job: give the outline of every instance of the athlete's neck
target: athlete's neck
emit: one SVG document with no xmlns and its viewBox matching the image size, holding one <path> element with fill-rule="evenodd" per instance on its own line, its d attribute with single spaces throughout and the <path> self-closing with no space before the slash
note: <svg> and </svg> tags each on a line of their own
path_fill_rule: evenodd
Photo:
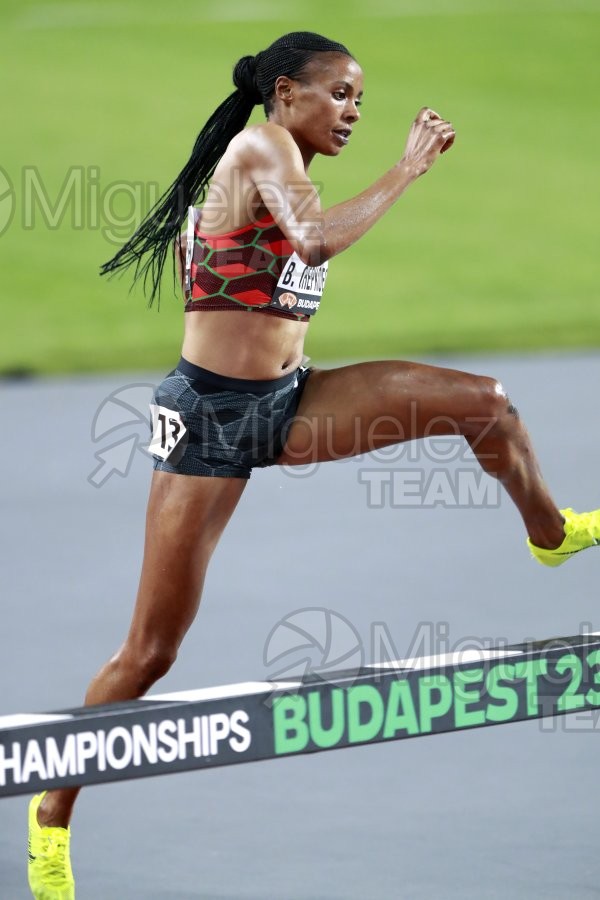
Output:
<svg viewBox="0 0 600 900">
<path fill-rule="evenodd" d="M 312 147 L 307 145 L 298 137 L 293 128 L 286 124 L 275 110 L 269 117 L 268 121 L 286 128 L 299 148 L 303 161 L 305 172 L 307 172 L 310 165 L 316 154 L 316 152 Z"/>
</svg>

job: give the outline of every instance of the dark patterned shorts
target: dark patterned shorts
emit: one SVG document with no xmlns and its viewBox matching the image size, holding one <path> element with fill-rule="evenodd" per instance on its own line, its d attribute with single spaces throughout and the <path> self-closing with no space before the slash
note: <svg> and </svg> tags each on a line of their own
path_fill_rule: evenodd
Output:
<svg viewBox="0 0 600 900">
<path fill-rule="evenodd" d="M 182 358 L 174 371 L 170 372 L 155 390 L 153 403 L 161 408 L 163 417 L 168 419 L 170 410 L 185 427 L 185 434 L 165 460 L 154 454 L 154 468 L 166 472 L 193 475 L 249 478 L 252 468 L 272 465 L 282 452 L 290 425 L 296 413 L 305 384 L 312 370 L 302 367 L 278 379 L 265 381 L 228 378 L 201 368 Z"/>
</svg>

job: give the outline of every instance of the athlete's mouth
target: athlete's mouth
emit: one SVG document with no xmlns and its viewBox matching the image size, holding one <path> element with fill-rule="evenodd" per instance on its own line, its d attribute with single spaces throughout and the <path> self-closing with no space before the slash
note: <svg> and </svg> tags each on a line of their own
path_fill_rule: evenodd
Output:
<svg viewBox="0 0 600 900">
<path fill-rule="evenodd" d="M 348 128 L 342 128 L 340 129 L 334 129 L 333 132 L 344 144 L 347 144 L 350 137 L 352 133 L 352 129 Z"/>
</svg>

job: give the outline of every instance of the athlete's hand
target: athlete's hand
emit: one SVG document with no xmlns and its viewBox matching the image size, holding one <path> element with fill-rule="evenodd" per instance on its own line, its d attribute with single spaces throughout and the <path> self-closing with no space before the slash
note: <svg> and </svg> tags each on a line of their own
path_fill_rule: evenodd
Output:
<svg viewBox="0 0 600 900">
<path fill-rule="evenodd" d="M 408 138 L 403 158 L 403 162 L 414 168 L 417 177 L 428 171 L 440 155 L 450 149 L 455 140 L 455 132 L 451 123 L 442 119 L 435 111 L 429 108 L 421 109 L 411 127 Z"/>
</svg>

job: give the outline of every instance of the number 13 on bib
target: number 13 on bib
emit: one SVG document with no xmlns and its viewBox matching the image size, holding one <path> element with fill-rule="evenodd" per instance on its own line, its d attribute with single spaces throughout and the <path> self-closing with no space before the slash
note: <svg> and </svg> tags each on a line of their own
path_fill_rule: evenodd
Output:
<svg viewBox="0 0 600 900">
<path fill-rule="evenodd" d="M 156 404 L 150 404 L 150 409 L 152 420 L 152 437 L 148 449 L 150 453 L 162 459 L 166 460 L 184 437 L 187 430 L 178 411 L 172 410 Z"/>
</svg>

